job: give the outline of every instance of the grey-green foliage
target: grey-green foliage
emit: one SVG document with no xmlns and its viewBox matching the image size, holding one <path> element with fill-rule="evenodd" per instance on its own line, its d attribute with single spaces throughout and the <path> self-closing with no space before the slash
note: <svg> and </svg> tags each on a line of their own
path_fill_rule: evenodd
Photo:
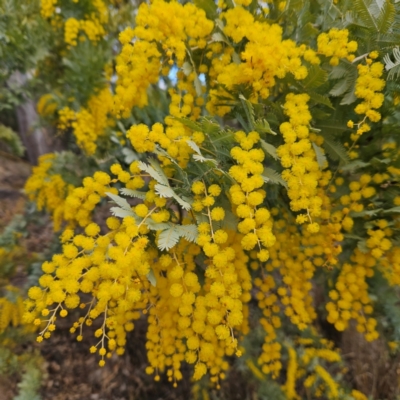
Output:
<svg viewBox="0 0 400 400">
<path fill-rule="evenodd" d="M 14 397 L 14 400 L 41 400 L 42 398 L 39 393 L 41 385 L 42 378 L 42 374 L 40 370 L 34 361 L 32 361 L 25 364 L 25 370 L 22 376 L 21 380 L 18 384 L 18 388 L 19 390 L 18 395 Z"/>
<path fill-rule="evenodd" d="M 8 127 L 4 126 L 5 125 L 0 124 L 0 146 L 2 142 L 6 144 L 7 147 L 14 155 L 21 156 L 23 155 L 25 150 L 21 140 L 17 133 Z"/>
<path fill-rule="evenodd" d="M 37 63 L 47 55 L 50 32 L 45 22 L 40 16 L 40 0 L 34 0 L 27 1 L 23 0 L 0 0 L 0 110 L 5 109 L 11 109 L 22 101 L 23 93 L 19 88 L 12 87 L 9 79 L 14 72 L 17 71 L 24 73 L 37 66 Z"/>
<path fill-rule="evenodd" d="M 12 343 L 11 346 L 4 345 L 0 346 L 0 373 L 4 378 L 11 375 L 19 377 L 18 391 L 13 400 L 41 400 L 40 391 L 42 380 L 42 372 L 41 367 L 44 361 L 39 353 L 29 348 L 21 355 L 19 346 L 33 338 L 22 329 L 18 328 L 9 328 L 4 332 L 0 334 L 1 343 Z"/>
<path fill-rule="evenodd" d="M 23 72 L 32 67 L 47 54 L 46 45 L 49 37 L 46 29 L 46 25 L 40 15 L 40 0 L 34 0 L 26 1 L 22 0 L 0 0 L 0 82 L 5 79 L 15 70 L 19 70 Z"/>
<path fill-rule="evenodd" d="M 63 151 L 59 152 L 54 152 L 55 157 L 52 161 L 51 172 L 53 174 L 60 174 L 64 181 L 75 186 L 80 186 L 83 178 L 94 174 L 94 172 L 100 169 L 95 159 L 90 157 L 86 157 L 71 151 Z"/>
<path fill-rule="evenodd" d="M 400 74 L 400 51 L 398 47 L 394 48 L 392 53 L 394 60 L 393 62 L 392 59 L 389 53 L 384 56 L 385 68 L 388 72 L 389 71 L 388 75 L 388 79 L 393 79 L 397 78 Z"/>
<path fill-rule="evenodd" d="M 62 66 L 64 69 L 64 74 L 60 81 L 62 85 L 68 88 L 70 97 L 74 98 L 78 106 L 86 105 L 91 96 L 95 94 L 96 90 L 104 87 L 106 83 L 106 79 L 104 73 L 104 69 L 105 65 L 110 58 L 110 49 L 108 43 L 100 42 L 95 44 L 88 40 L 86 40 L 79 43 L 70 50 L 62 60 Z"/>
<path fill-rule="evenodd" d="M 27 222 L 23 215 L 16 214 L 11 221 L 6 227 L 0 236 L 0 247 L 10 249 L 16 244 L 19 235 L 24 232 Z"/>
</svg>

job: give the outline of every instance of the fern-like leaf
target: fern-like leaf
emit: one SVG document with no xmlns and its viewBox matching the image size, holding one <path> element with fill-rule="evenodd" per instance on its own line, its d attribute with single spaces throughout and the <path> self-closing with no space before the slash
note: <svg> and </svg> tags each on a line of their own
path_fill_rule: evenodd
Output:
<svg viewBox="0 0 400 400">
<path fill-rule="evenodd" d="M 121 188 L 120 191 L 123 195 L 141 199 L 141 200 L 145 200 L 146 198 L 146 194 L 147 193 L 136 190 L 134 190 L 126 188 Z"/>
<path fill-rule="evenodd" d="M 262 176 L 264 180 L 264 182 L 268 183 L 279 184 L 286 188 L 287 190 L 287 183 L 286 183 L 278 172 L 271 168 L 264 168 L 264 170 Z"/>
<path fill-rule="evenodd" d="M 141 170 L 146 172 L 154 179 L 159 183 L 161 184 L 168 185 L 168 180 L 164 173 L 160 173 L 160 172 L 153 168 L 154 167 L 143 162 L 138 162 L 138 166 Z"/>
<path fill-rule="evenodd" d="M 106 195 L 112 199 L 118 206 L 124 210 L 129 211 L 131 211 L 131 207 L 127 200 L 117 195 L 113 194 L 109 192 L 106 192 Z"/>
<path fill-rule="evenodd" d="M 178 243 L 180 236 L 177 230 L 176 226 L 171 226 L 171 227 L 161 232 L 158 239 L 158 248 L 163 251 L 168 250 L 172 248 Z"/>
<path fill-rule="evenodd" d="M 335 161 L 339 161 L 340 163 L 345 165 L 349 163 L 350 161 L 349 157 L 346 150 L 342 144 L 337 142 L 331 137 L 327 135 L 322 135 L 324 136 L 324 140 L 323 147 L 328 155 L 329 155 L 329 157 Z"/>
<path fill-rule="evenodd" d="M 369 29 L 373 29 L 374 31 L 379 32 L 378 27 L 378 20 L 380 13 L 380 9 L 378 3 L 374 0 L 353 0 L 353 6 L 355 11 L 358 15 L 361 20 Z"/>
<path fill-rule="evenodd" d="M 195 242 L 197 238 L 198 234 L 197 226 L 193 224 L 188 224 L 190 225 L 183 225 L 177 226 L 177 229 L 179 236 L 184 237 L 187 241 L 191 242 Z"/>
<path fill-rule="evenodd" d="M 301 82 L 304 87 L 308 89 L 315 88 L 316 88 L 324 84 L 328 79 L 328 73 L 320 67 L 315 65 L 312 65 L 308 70 L 308 74 L 306 78 Z"/>
<path fill-rule="evenodd" d="M 400 73 L 400 49 L 397 47 L 393 49 L 393 55 L 394 61 L 391 60 L 390 54 L 386 54 L 383 59 L 385 63 L 385 68 L 388 72 L 389 70 L 388 79 L 393 79 L 397 78 Z"/>
<path fill-rule="evenodd" d="M 243 107 L 245 111 L 249 126 L 250 131 L 251 130 L 254 130 L 255 122 L 255 114 L 253 104 L 248 100 L 241 94 L 240 96 L 239 94 L 239 99 L 241 100 Z"/>
<path fill-rule="evenodd" d="M 260 142 L 263 149 L 263 150 L 276 160 L 279 160 L 279 157 L 277 153 L 277 149 L 272 145 L 261 139 Z"/>
<path fill-rule="evenodd" d="M 314 143 L 312 143 L 314 150 L 316 154 L 317 161 L 320 168 L 321 169 L 325 168 L 327 165 L 327 160 L 325 155 L 320 147 Z"/>
<path fill-rule="evenodd" d="M 395 20 L 396 13 L 395 8 L 391 1 L 389 0 L 385 0 L 383 5 L 380 11 L 380 13 L 377 19 L 377 24 L 378 32 L 382 33 L 386 33 L 389 31 L 393 24 Z"/>
</svg>

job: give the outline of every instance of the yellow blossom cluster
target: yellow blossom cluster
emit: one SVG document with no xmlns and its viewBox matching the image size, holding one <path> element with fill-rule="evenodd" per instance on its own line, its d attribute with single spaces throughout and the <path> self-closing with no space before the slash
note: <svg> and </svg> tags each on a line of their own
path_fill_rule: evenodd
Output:
<svg viewBox="0 0 400 400">
<path fill-rule="evenodd" d="M 54 14 L 56 5 L 57 4 L 57 0 L 41 0 L 40 4 L 41 8 L 41 14 L 43 17 L 44 18 L 50 18 Z"/>
<path fill-rule="evenodd" d="M 47 93 L 40 97 L 40 98 L 37 103 L 37 110 L 39 115 L 44 117 L 52 115 L 57 109 L 57 104 L 55 101 L 54 97 L 51 93 Z"/>
<path fill-rule="evenodd" d="M 65 23 L 64 37 L 65 43 L 66 43 L 71 46 L 76 46 L 78 42 L 77 41 L 78 36 L 80 27 L 80 23 L 77 19 L 73 18 L 68 18 L 66 22 Z"/>
<path fill-rule="evenodd" d="M 142 153 L 154 151 L 157 145 L 166 151 L 166 157 L 160 157 L 164 165 L 168 166 L 171 162 L 168 157 L 173 157 L 184 169 L 189 161 L 190 155 L 195 151 L 187 144 L 187 140 L 191 139 L 197 144 L 201 144 L 204 139 L 204 134 L 200 132 L 196 133 L 191 138 L 188 130 L 183 124 L 171 117 L 166 117 L 166 127 L 159 123 L 154 124 L 150 129 L 146 125 L 142 124 L 132 126 L 127 133 L 127 137 L 130 141 L 133 147 L 138 153 Z"/>
<path fill-rule="evenodd" d="M 105 31 L 99 20 L 97 18 L 85 20 L 78 20 L 74 18 L 68 18 L 65 23 L 65 32 L 64 39 L 66 44 L 72 46 L 76 46 L 78 42 L 77 39 L 78 39 L 79 31 L 84 31 L 90 41 L 95 42 L 99 40 L 105 35 Z"/>
<path fill-rule="evenodd" d="M 384 100 L 384 96 L 381 92 L 385 86 L 385 80 L 381 78 L 383 73 L 384 65 L 379 62 L 373 62 L 373 59 L 378 55 L 374 55 L 366 58 L 366 65 L 360 64 L 357 66 L 358 72 L 358 76 L 356 81 L 355 92 L 356 97 L 363 100 L 355 107 L 355 112 L 360 115 L 365 115 L 364 119 L 356 124 L 352 121 L 348 121 L 348 125 L 351 129 L 355 124 L 357 127 L 356 135 L 360 135 L 371 130 L 371 126 L 365 121 L 378 122 L 381 118 L 381 114 L 377 111 L 382 105 Z M 353 138 L 356 140 L 357 136 Z"/>
<path fill-rule="evenodd" d="M 328 322 L 332 323 L 338 331 L 342 331 L 346 329 L 351 319 L 357 320 L 357 330 L 365 335 L 366 340 L 371 341 L 380 336 L 376 330 L 377 321 L 373 317 L 366 318 L 374 311 L 371 303 L 371 299 L 368 293 L 368 286 L 366 279 L 373 276 L 374 272 L 373 268 L 376 264 L 376 260 L 370 253 L 364 254 L 357 248 L 351 258 L 352 263 L 346 263 L 342 267 L 334 289 L 328 293 L 332 301 L 327 303 L 326 308 L 328 311 Z"/>
<path fill-rule="evenodd" d="M 9 326 L 16 327 L 22 324 L 22 318 L 25 311 L 24 304 L 24 300 L 18 288 L 10 285 L 6 285 L 3 290 L 7 292 L 5 297 L 0 297 L 0 334 L 4 332 Z"/>
<path fill-rule="evenodd" d="M 79 40 L 84 40 L 84 36 L 79 33 L 84 32 L 90 41 L 96 43 L 105 36 L 106 32 L 105 27 L 109 18 L 109 11 L 106 3 L 102 0 L 91 0 L 86 4 L 79 4 L 79 1 L 75 0 L 77 15 L 84 13 L 85 19 L 78 19 L 71 15 L 71 9 L 66 14 L 68 17 L 63 25 L 64 7 L 63 1 L 51 0 L 41 0 L 41 13 L 44 19 L 51 19 L 52 26 L 57 30 L 62 27 L 64 28 L 64 42 L 70 47 L 77 46 Z M 56 4 L 60 12 L 55 13 Z"/>
<path fill-rule="evenodd" d="M 27 179 L 24 189 L 30 201 L 35 201 L 38 211 L 45 210 L 51 215 L 53 222 L 53 227 L 55 231 L 59 231 L 62 223 L 66 203 L 65 202 L 66 197 L 71 193 L 74 188 L 74 186 L 65 182 L 60 174 L 55 174 L 51 171 L 55 158 L 55 154 L 51 153 L 40 157 L 38 166 L 34 167 L 31 176 Z"/>
<path fill-rule="evenodd" d="M 155 0 L 140 5 L 134 28 L 127 27 L 119 36 L 122 49 L 116 60 L 117 81 L 114 94 L 106 87 L 91 98 L 86 106 L 76 111 L 68 107 L 58 110 L 58 129 L 73 131 L 78 146 L 89 156 L 95 155 L 98 144 L 114 122 L 110 116 L 128 118 L 133 107 L 148 105 L 148 86 L 167 83 L 169 114 L 162 123 L 136 124 L 116 136 L 132 150 L 139 161 L 127 162 L 128 157 L 112 164 L 108 172 L 99 171 L 83 179 L 81 188 L 66 184 L 60 175 L 51 172 L 54 155 L 43 156 L 26 186 L 29 198 L 52 214 L 56 231 L 64 220 L 67 225 L 61 236 L 62 252 L 42 265 L 43 275 L 29 293 L 24 321 L 39 327 L 38 342 L 51 337 L 59 318 L 83 310 L 69 331 L 82 341 L 85 327 L 100 321 L 90 352 L 98 355 L 101 367 L 114 352 L 123 355 L 128 333 L 134 329 L 137 319 L 147 319 L 146 348 L 149 365 L 145 371 L 159 381 L 163 373 L 175 387 L 182 379 L 185 362 L 192 367 L 194 381 L 208 375 L 217 388 L 224 378 L 232 356 L 240 357 L 245 351 L 242 340 L 257 325 L 263 333 L 262 344 L 245 362 L 258 378 L 287 379 L 282 389 L 288 399 L 299 399 L 298 387 L 305 388 L 310 398 L 348 398 L 328 363 L 342 363 L 341 355 L 328 340 L 316 339 L 323 329 L 317 323 L 321 310 L 331 327 L 342 333 L 354 320 L 356 328 L 370 342 L 380 335 L 370 280 L 379 270 L 391 285 L 400 285 L 400 254 L 396 244 L 399 223 L 396 216 L 400 200 L 390 189 L 400 179 L 397 144 L 383 138 L 372 159 L 349 162 L 373 147 L 361 134 L 373 128 L 367 122 L 385 121 L 379 112 L 384 100 L 383 64 L 375 61 L 377 52 L 355 58 L 358 45 L 347 30 L 334 28 L 317 36 L 317 50 L 287 38 L 281 24 L 271 22 L 266 13 L 251 10 L 250 0 L 240 0 L 229 5 L 219 1 L 214 22 L 206 17 L 213 13 L 189 2 Z M 354 111 L 365 118 L 359 123 L 348 122 L 349 129 L 357 125 L 357 133 L 343 132 L 355 142 L 341 147 L 343 127 L 335 124 L 333 110 L 339 102 L 322 95 L 323 88 L 329 86 L 330 72 L 339 70 L 343 63 L 364 61 L 359 65 L 354 95 L 361 100 Z M 65 43 L 76 47 L 84 32 L 91 42 L 103 38 L 108 9 L 102 0 L 91 0 L 94 13 L 67 19 L 64 27 Z M 114 203 L 111 217 L 94 223 L 93 212 L 108 196 Z M 37 104 L 42 116 L 54 113 L 55 101 L 47 94 Z M 50 16 L 55 3 L 42 1 L 42 13 Z M 352 398 L 366 400 L 364 395 L 353 389 Z M 285 1 L 267 7 L 285 10 Z M 303 335 L 295 344 L 287 334 Z M 106 74 L 110 79 L 113 67 L 109 63 Z M 325 86 L 317 82 L 326 75 Z M 367 167 L 374 172 L 357 172 Z M 317 80 L 307 74 L 314 70 Z"/>
<path fill-rule="evenodd" d="M 260 323 L 265 332 L 264 341 L 261 353 L 257 361 L 260 366 L 263 373 L 267 375 L 270 374 L 274 378 L 278 377 L 279 373 L 282 368 L 281 355 L 281 345 L 277 340 L 277 335 L 276 330 L 281 327 L 280 308 L 277 295 L 273 291 L 276 287 L 276 283 L 272 275 L 268 275 L 262 280 L 258 277 L 254 282 L 255 287 L 260 289 L 258 290 L 256 297 L 258 301 L 258 306 L 264 315 L 260 319 Z"/>
<path fill-rule="evenodd" d="M 334 400 L 343 395 L 343 391 L 335 379 L 324 365 L 326 363 L 341 363 L 342 359 L 340 353 L 333 347 L 333 343 L 324 339 L 317 341 L 315 339 L 302 337 L 297 340 L 299 355 L 294 347 L 288 347 L 288 359 L 289 357 L 287 376 L 286 382 L 283 388 L 288 399 L 299 399 L 297 393 L 296 386 L 300 380 L 306 389 L 312 393 L 313 398 L 318 398 L 322 397 Z"/>
<path fill-rule="evenodd" d="M 65 130 L 71 126 L 78 145 L 87 155 L 93 155 L 96 151 L 98 139 L 106 134 L 107 128 L 113 125 L 115 121 L 109 116 L 113 106 L 113 98 L 109 88 L 104 88 L 90 98 L 87 107 L 75 112 L 68 107 L 63 108 L 58 112 L 59 116 L 59 120 L 58 125 L 59 129 Z"/>
<path fill-rule="evenodd" d="M 320 228 L 317 222 L 313 222 L 313 218 L 320 217 L 322 201 L 317 191 L 318 182 L 321 177 L 321 171 L 316 159 L 316 154 L 309 137 L 309 125 L 312 118 L 307 105 L 309 98 L 307 94 L 296 95 L 288 93 L 284 107 L 285 114 L 289 116 L 289 122 L 285 122 L 280 125 L 280 130 L 282 134 L 285 144 L 279 147 L 277 152 L 280 157 L 281 163 L 285 169 L 282 174 L 283 179 L 287 182 L 288 188 L 288 195 L 291 200 L 290 204 L 292 211 L 297 212 L 304 210 L 307 212 L 297 216 L 296 222 L 300 224 L 308 222 L 307 229 L 310 232 L 318 232 Z"/>
<path fill-rule="evenodd" d="M 236 44 L 246 38 L 246 43 L 243 50 L 240 54 L 235 53 L 234 48 L 223 46 L 220 42 L 212 44 L 206 56 L 211 59 L 211 63 L 208 74 L 210 79 L 210 98 L 207 104 L 208 111 L 212 114 L 222 116 L 230 110 L 229 106 L 221 105 L 220 97 L 232 97 L 228 94 L 238 85 L 251 86 L 252 94 L 250 101 L 257 102 L 258 98 L 265 99 L 270 95 L 272 89 L 276 84 L 276 79 L 282 79 L 289 73 L 293 75 L 296 80 L 301 80 L 307 77 L 307 68 L 303 65 L 302 60 L 306 60 L 312 64 L 319 64 L 319 59 L 314 50 L 303 45 L 299 46 L 292 40 L 284 40 L 282 36 L 282 28 L 277 24 L 267 24 L 242 7 L 237 6 L 221 14 L 226 22 L 223 30 L 224 34 Z"/>
<path fill-rule="evenodd" d="M 128 28 L 120 34 L 120 41 L 123 47 L 117 59 L 117 64 L 116 68 L 118 77 L 115 100 L 115 110 L 117 114 L 121 113 L 127 116 L 133 106 L 143 106 L 147 104 L 147 89 L 150 84 L 157 83 L 161 70 L 164 75 L 168 75 L 170 65 L 176 62 L 178 66 L 182 67 L 187 56 L 187 52 L 185 43 L 188 42 L 190 46 L 202 49 L 207 45 L 207 39 L 213 28 L 213 22 L 207 19 L 203 10 L 190 3 L 183 5 L 175 1 L 167 2 L 156 0 L 149 5 L 144 3 L 139 7 L 135 29 Z M 166 61 L 165 65 L 160 63 L 161 57 L 159 45 L 170 62 Z"/>
<path fill-rule="evenodd" d="M 96 206 L 105 196 L 105 192 L 117 193 L 116 189 L 109 187 L 111 180 L 109 175 L 98 170 L 93 177 L 87 177 L 83 179 L 82 186 L 73 189 L 70 194 L 65 200 L 65 207 L 63 217 L 65 221 L 68 221 L 68 225 L 72 227 L 76 225 L 83 227 L 85 227 L 92 222 L 92 213 Z"/>
<path fill-rule="evenodd" d="M 229 191 L 232 203 L 236 208 L 235 213 L 241 220 L 238 224 L 238 231 L 244 235 L 241 241 L 242 248 L 248 251 L 257 248 L 258 252 L 256 257 L 262 262 L 266 262 L 269 257 L 269 253 L 267 249 L 275 244 L 275 238 L 272 232 L 272 222 L 270 219 L 270 212 L 264 207 L 260 207 L 266 197 L 266 192 L 262 189 L 264 182 L 262 175 L 263 169 L 264 152 L 259 148 L 253 148 L 259 141 L 259 134 L 253 131 L 247 135 L 242 131 L 235 133 L 235 140 L 240 144 L 231 149 L 231 157 L 238 163 L 230 168 L 229 175 L 238 183 L 230 187 Z"/>
<path fill-rule="evenodd" d="M 228 364 L 224 359 L 225 355 L 241 354 L 233 330 L 248 333 L 247 320 L 248 312 L 245 303 L 250 300 L 251 278 L 246 267 L 247 258 L 241 246 L 241 235 L 221 229 L 216 230 L 214 225 L 223 219 L 223 209 L 214 208 L 209 211 L 209 223 L 199 224 L 199 231 L 212 240 L 207 240 L 200 235 L 195 245 L 184 240 L 172 251 L 162 254 L 155 248 L 149 245 L 147 220 L 151 219 L 155 223 L 166 223 L 170 218 L 170 212 L 165 207 L 167 199 L 157 196 L 154 190 L 157 181 L 150 180 L 145 202 L 133 207 L 135 217 L 130 216 L 124 217 L 122 223 L 115 217 L 107 218 L 108 234 L 101 235 L 99 226 L 95 223 L 83 224 L 79 217 L 80 226 L 85 226 L 84 234 L 76 234 L 70 229 L 65 230 L 61 237 L 64 253 L 54 256 L 51 262 L 44 263 L 42 268 L 44 273 L 39 282 L 41 286 L 29 289 L 28 313 L 24 316 L 26 321 L 42 326 L 37 341 L 50 337 L 58 316 L 65 317 L 68 309 L 87 308 L 87 313 L 74 324 L 70 331 L 79 333 L 76 339 L 81 340 L 83 324 L 90 325 L 92 320 L 100 315 L 104 317 L 103 327 L 95 332 L 100 341 L 89 351 L 101 355 L 100 366 L 104 365 L 104 358 L 115 350 L 122 355 L 127 333 L 134 328 L 133 320 L 144 314 L 149 314 L 149 325 L 146 344 L 150 366 L 146 372 L 152 374 L 166 371 L 170 380 L 176 382 L 182 379 L 181 364 L 183 360 L 194 365 L 194 377 L 199 380 L 208 370 L 216 384 L 223 377 Z M 68 203 L 90 188 L 100 191 L 99 185 L 109 183 L 111 179 L 107 174 L 98 172 L 92 178 L 85 178 L 82 188 L 77 188 L 68 199 Z M 205 285 L 201 288 L 195 270 L 194 257 L 199 254 L 201 249 L 208 258 Z M 111 170 L 128 189 L 131 176 L 123 171 L 119 165 L 113 165 Z M 204 201 L 208 210 L 212 199 L 221 193 L 221 188 L 216 184 L 209 186 Z M 134 162 L 131 166 L 132 179 L 141 179 L 138 163 Z M 82 303 L 79 293 L 92 293 L 93 299 L 88 303 Z M 207 188 L 200 182 L 195 182 L 192 190 L 199 194 Z M 157 286 L 150 285 L 148 273 L 154 274 Z M 46 319 L 37 318 L 38 314 Z"/>
<path fill-rule="evenodd" d="M 345 58 L 350 61 L 354 61 L 355 57 L 353 53 L 357 50 L 358 46 L 357 41 L 348 41 L 349 32 L 346 28 L 341 30 L 336 28 L 332 28 L 329 32 L 325 33 L 321 33 L 318 37 L 317 41 L 318 49 L 318 53 L 330 58 L 330 63 L 333 67 L 339 64 L 339 60 Z"/>
</svg>

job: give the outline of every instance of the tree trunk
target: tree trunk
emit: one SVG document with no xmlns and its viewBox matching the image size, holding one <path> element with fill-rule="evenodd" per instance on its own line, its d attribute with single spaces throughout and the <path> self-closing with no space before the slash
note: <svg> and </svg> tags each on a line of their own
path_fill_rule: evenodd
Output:
<svg viewBox="0 0 400 400">
<path fill-rule="evenodd" d="M 61 140 L 57 139 L 55 135 L 49 130 L 39 126 L 39 117 L 37 113 L 34 101 L 25 96 L 25 102 L 17 106 L 16 111 L 18 126 L 18 132 L 26 149 L 29 162 L 33 165 L 37 165 L 39 156 L 46 153 L 62 150 L 63 146 Z M 10 77 L 10 83 L 20 88 L 24 86 L 28 79 L 27 74 L 23 74 L 17 71 Z"/>
</svg>

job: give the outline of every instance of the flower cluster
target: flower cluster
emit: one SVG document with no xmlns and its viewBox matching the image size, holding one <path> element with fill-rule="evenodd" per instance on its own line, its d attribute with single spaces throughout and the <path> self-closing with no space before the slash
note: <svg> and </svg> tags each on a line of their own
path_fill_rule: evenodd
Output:
<svg viewBox="0 0 400 400">
<path fill-rule="evenodd" d="M 210 98 L 207 104 L 207 108 L 210 113 L 223 116 L 231 107 L 219 106 L 221 97 L 230 97 L 229 93 L 238 85 L 251 86 L 252 90 L 251 102 L 257 102 L 258 98 L 265 99 L 270 95 L 272 89 L 276 84 L 277 79 L 282 79 L 289 73 L 293 75 L 296 80 L 301 80 L 307 77 L 307 68 L 303 65 L 302 60 L 306 60 L 312 64 L 318 64 L 319 60 L 314 51 L 306 46 L 297 46 L 293 40 L 284 40 L 282 36 L 282 28 L 277 24 L 268 24 L 257 18 L 240 5 L 223 13 L 226 23 L 223 30 L 224 34 L 236 44 L 246 39 L 244 49 L 238 56 L 232 47 L 224 47 L 218 42 L 210 46 L 210 51 L 205 55 L 212 60 L 209 70 L 210 86 L 215 89 L 210 90 Z M 272 53 L 275 57 L 269 57 Z"/>
<path fill-rule="evenodd" d="M 286 1 L 268 2 L 266 8 L 254 10 L 250 0 L 225 3 L 219 0 L 217 9 L 206 11 L 189 2 L 155 0 L 139 6 L 135 28 L 128 27 L 118 36 L 123 48 L 117 58 L 115 94 L 107 87 L 99 91 L 79 109 L 70 97 L 58 114 L 58 129 L 71 130 L 85 155 L 111 154 L 106 139 L 115 118 L 129 118 L 133 107 L 147 105 L 149 85 L 167 86 L 170 113 L 162 122 L 131 125 L 125 132 L 126 119 L 119 123 L 118 141 L 130 149 L 117 154 L 118 161 L 103 160 L 110 171 L 98 171 L 83 180 L 80 187 L 71 186 L 52 170 L 53 154 L 42 158 L 25 188 L 30 199 L 52 214 L 56 230 L 64 220 L 67 225 L 61 236 L 62 252 L 43 264 L 38 286 L 30 288 L 24 320 L 39 328 L 38 341 L 51 337 L 59 317 L 81 313 L 69 331 L 82 341 L 85 326 L 100 322 L 90 352 L 97 355 L 101 367 L 114 352 L 123 355 L 128 334 L 139 319 L 147 319 L 146 348 L 149 365 L 145 371 L 158 381 L 163 373 L 175 387 L 182 378 L 185 363 L 191 365 L 194 381 L 207 375 L 217 388 L 225 375 L 232 357 L 246 353 L 244 336 L 262 333 L 260 348 L 245 355 L 245 362 L 260 380 L 268 376 L 284 383 L 282 389 L 288 399 L 298 399 L 300 385 L 310 397 L 367 399 L 359 392 L 345 393 L 335 374 L 343 359 L 330 342 L 317 338 L 324 331 L 318 321 L 325 317 L 331 329 L 342 332 L 353 323 L 367 341 L 373 341 L 384 331 L 378 324 L 371 280 L 383 277 L 388 287 L 400 285 L 400 254 L 397 244 L 400 169 L 396 141 L 386 129 L 392 117 L 383 118 L 384 69 L 375 52 L 355 58 L 358 44 L 350 39 L 351 31 L 334 28 L 314 38 L 309 46 L 294 42 L 281 23 L 272 23 L 268 14 L 280 10 L 285 19 Z M 85 34 L 94 43 L 103 36 L 108 12 L 102 0 L 90 0 L 91 12 L 70 15 L 64 26 L 65 43 L 76 47 Z M 354 95 L 361 101 L 349 112 L 364 116 L 360 123 L 349 121 L 337 98 L 322 95 L 332 86 L 331 76 L 346 75 L 356 68 L 348 63 L 360 62 Z M 44 95 L 37 105 L 42 116 L 55 115 L 56 96 Z M 109 211 L 114 215 L 102 221 L 93 212 L 108 197 L 115 203 Z M 377 143 L 374 135 L 361 135 L 382 120 L 385 130 Z M 42 1 L 43 13 L 50 15 L 55 3 Z M 113 64 L 107 65 L 107 76 L 110 81 Z M 131 162 L 132 149 L 137 161 Z"/>
<path fill-rule="evenodd" d="M 50 153 L 42 156 L 39 159 L 39 165 L 33 168 L 32 174 L 27 181 L 24 188 L 25 192 L 30 200 L 35 202 L 39 211 L 45 209 L 52 217 L 54 230 L 59 231 L 60 230 L 66 204 L 65 200 L 75 187 L 65 182 L 61 175 L 52 172 L 52 168 L 55 157 L 55 154 Z"/>
<path fill-rule="evenodd" d="M 358 46 L 357 41 L 348 41 L 349 31 L 346 29 L 340 30 L 336 28 L 332 28 L 329 32 L 325 33 L 321 33 L 318 37 L 317 41 L 318 49 L 318 53 L 330 58 L 330 63 L 333 67 L 339 64 L 339 60 L 345 58 L 350 61 L 353 61 L 355 57 L 353 53 L 357 50 Z"/>
<path fill-rule="evenodd" d="M 289 116 L 289 122 L 285 122 L 280 125 L 280 130 L 282 134 L 285 144 L 278 148 L 278 154 L 280 157 L 282 165 L 285 169 L 282 175 L 288 186 L 288 195 L 291 200 L 290 204 L 292 211 L 297 212 L 304 210 L 307 212 L 297 216 L 296 222 L 301 224 L 308 222 L 307 229 L 310 232 L 318 232 L 320 228 L 316 222 L 313 222 L 313 218 L 320 216 L 322 203 L 321 198 L 318 194 L 317 189 L 318 182 L 321 177 L 321 171 L 316 159 L 316 154 L 309 137 L 309 125 L 312 118 L 307 105 L 309 98 L 307 94 L 298 95 L 288 94 L 284 106 L 285 114 Z"/>
<path fill-rule="evenodd" d="M 54 14 L 56 5 L 57 4 L 57 0 L 41 0 L 40 4 L 41 6 L 41 13 L 44 19 L 45 18 L 50 18 Z"/>
<path fill-rule="evenodd" d="M 367 132 L 371 129 L 370 125 L 365 121 L 378 122 L 381 118 L 381 114 L 377 111 L 382 105 L 384 100 L 384 96 L 381 92 L 385 85 L 385 81 L 381 77 L 383 73 L 384 65 L 379 62 L 373 62 L 373 58 L 376 58 L 377 54 L 372 54 L 371 52 L 370 57 L 367 57 L 365 65 L 361 64 L 358 65 L 358 76 L 356 81 L 355 94 L 357 98 L 362 99 L 362 102 L 357 105 L 355 109 L 355 112 L 360 115 L 365 115 L 364 119 L 356 124 L 357 128 L 357 136 Z M 349 121 L 348 125 L 351 129 L 355 125 L 353 121 Z"/>
<path fill-rule="evenodd" d="M 71 127 L 78 146 L 88 155 L 93 155 L 96 150 L 99 137 L 104 136 L 108 127 L 114 125 L 114 120 L 109 116 L 113 106 L 113 99 L 109 88 L 105 88 L 97 94 L 92 96 L 89 100 L 87 107 L 75 112 L 68 107 L 63 108 L 58 112 L 59 116 L 59 120 L 58 127 L 63 130 Z"/>
<path fill-rule="evenodd" d="M 235 134 L 235 139 L 240 145 L 232 148 L 231 153 L 231 157 L 239 164 L 230 168 L 229 173 L 238 184 L 234 185 L 230 187 L 230 194 L 232 203 L 236 206 L 236 215 L 242 220 L 238 225 L 238 231 L 244 235 L 241 241 L 243 249 L 249 251 L 258 248 L 257 258 L 262 262 L 266 262 L 269 257 L 269 253 L 267 249 L 275 244 L 275 238 L 272 232 L 272 222 L 270 219 L 270 212 L 264 207 L 260 207 L 264 200 L 267 193 L 262 188 L 264 181 L 262 176 L 263 168 L 262 162 L 265 156 L 263 151 L 259 148 L 252 148 L 259 140 L 259 134 L 256 132 L 250 132 L 247 136 L 244 132 L 240 131 Z"/>
<path fill-rule="evenodd" d="M 0 334 L 4 332 L 9 326 L 16 327 L 22 324 L 22 320 L 25 310 L 24 305 L 24 301 L 19 289 L 13 286 L 9 285 L 3 289 L 7 292 L 5 297 L 0 297 Z"/>
<path fill-rule="evenodd" d="M 139 7 L 135 29 L 128 28 L 120 34 L 120 41 L 123 47 L 121 53 L 117 58 L 117 67 L 118 79 L 115 100 L 115 112 L 119 114 L 128 115 L 133 106 L 143 106 L 147 104 L 147 88 L 158 81 L 161 71 L 163 75 L 168 75 L 170 66 L 175 63 L 181 68 L 187 58 L 186 41 L 190 46 L 204 49 L 207 43 L 207 39 L 213 28 L 213 22 L 207 19 L 204 11 L 189 3 L 182 5 L 177 2 L 165 2 L 161 0 L 157 0 L 148 5 L 144 3 Z M 160 64 L 161 54 L 158 47 L 161 47 L 166 56 L 165 64 Z M 141 67 L 146 64 L 146 68 Z"/>
<path fill-rule="evenodd" d="M 376 265 L 376 260 L 368 253 L 364 255 L 357 248 L 351 258 L 352 264 L 344 264 L 342 268 L 334 289 L 328 293 L 332 301 L 327 303 L 326 308 L 328 311 L 328 322 L 332 323 L 338 331 L 342 331 L 346 329 L 351 319 L 357 320 L 357 330 L 365 334 L 366 340 L 371 341 L 380 336 L 376 330 L 377 321 L 373 317 L 367 318 L 366 316 L 370 315 L 373 311 L 370 297 L 368 293 L 368 285 L 365 279 L 374 275 L 373 267 Z"/>
<path fill-rule="evenodd" d="M 89 40 L 95 43 L 104 37 L 106 33 L 105 27 L 109 18 L 109 11 L 106 3 L 102 0 L 91 0 L 85 4 L 79 4 L 78 0 L 72 1 L 77 4 L 71 12 L 70 6 L 65 6 L 62 1 L 52 0 L 41 0 L 41 14 L 46 19 L 50 19 L 53 27 L 57 30 L 64 27 L 64 41 L 68 47 L 77 46 L 79 40 L 85 40 L 84 36 L 79 33 L 84 32 Z M 80 19 L 81 14 L 85 15 L 85 19 Z M 58 7 L 58 12 L 55 14 L 56 4 Z M 63 24 L 63 18 L 65 18 L 65 22 Z"/>
</svg>

